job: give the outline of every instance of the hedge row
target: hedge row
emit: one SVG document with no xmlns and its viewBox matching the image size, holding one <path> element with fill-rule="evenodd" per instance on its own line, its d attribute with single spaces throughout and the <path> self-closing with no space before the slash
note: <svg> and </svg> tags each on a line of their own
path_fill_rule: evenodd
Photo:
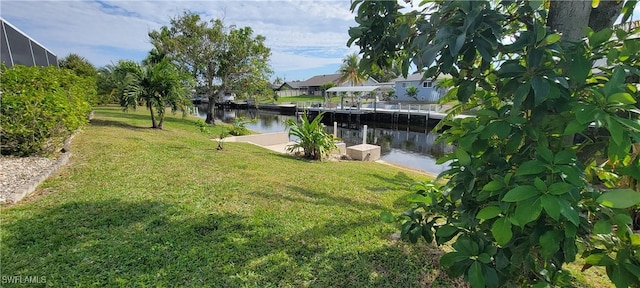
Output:
<svg viewBox="0 0 640 288">
<path fill-rule="evenodd" d="M 91 108 L 88 100 L 96 96 L 95 80 L 80 77 L 70 70 L 58 68 L 54 66 L 44 67 L 35 67 L 15 66 L 11 68 L 2 68 L 0 78 L 0 141 L 0 152 L 4 155 L 26 156 L 33 155 L 48 155 L 60 150 L 66 137 L 88 122 L 88 118 Z"/>
</svg>

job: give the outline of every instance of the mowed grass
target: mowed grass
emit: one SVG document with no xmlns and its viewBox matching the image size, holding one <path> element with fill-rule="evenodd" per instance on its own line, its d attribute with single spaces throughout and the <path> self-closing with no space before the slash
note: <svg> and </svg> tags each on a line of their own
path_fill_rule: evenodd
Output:
<svg viewBox="0 0 640 288">
<path fill-rule="evenodd" d="M 42 184 L 33 196 L 16 205 L 2 207 L 0 212 L 0 275 L 46 276 L 46 286 L 66 287 L 119 286 L 265 287 L 459 287 L 459 280 L 451 281 L 435 267 L 441 251 L 426 245 L 412 245 L 390 240 L 395 227 L 381 222 L 379 215 L 383 210 L 404 211 L 406 201 L 398 200 L 409 193 L 411 182 L 428 180 L 427 176 L 375 163 L 351 162 L 312 162 L 299 160 L 248 144 L 226 142 L 224 151 L 216 151 L 217 143 L 199 131 L 194 119 L 168 115 L 164 130 L 149 129 L 150 121 L 146 111 L 124 113 L 114 107 L 97 109 L 92 123 L 73 139 L 71 147 L 73 154 L 70 163 Z"/>
</svg>

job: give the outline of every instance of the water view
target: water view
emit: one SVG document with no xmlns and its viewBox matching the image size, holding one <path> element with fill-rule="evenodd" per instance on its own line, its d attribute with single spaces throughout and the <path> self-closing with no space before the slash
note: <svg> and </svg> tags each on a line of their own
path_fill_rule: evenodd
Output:
<svg viewBox="0 0 640 288">
<path fill-rule="evenodd" d="M 408 127 L 400 129 L 387 128 L 382 122 L 377 124 L 368 124 L 367 135 L 367 143 L 381 146 L 381 160 L 392 163 L 432 173 L 440 173 L 446 169 L 445 165 L 436 164 L 436 159 L 451 151 L 453 147 L 435 141 L 440 134 L 430 133 L 430 127 Z M 257 110 L 229 110 L 217 109 L 215 113 L 217 121 L 222 121 L 229 124 L 239 117 L 247 119 L 256 119 L 255 123 L 250 123 L 245 126 L 251 130 L 262 133 L 269 133 L 286 131 L 285 120 L 290 119 L 295 119 L 295 116 Z M 357 129 L 349 129 L 338 124 L 337 136 L 349 146 L 361 144 L 362 140 L 362 126 Z M 201 106 L 198 113 L 201 118 L 207 118 Z M 327 125 L 327 132 L 333 133 L 333 125 Z"/>
</svg>

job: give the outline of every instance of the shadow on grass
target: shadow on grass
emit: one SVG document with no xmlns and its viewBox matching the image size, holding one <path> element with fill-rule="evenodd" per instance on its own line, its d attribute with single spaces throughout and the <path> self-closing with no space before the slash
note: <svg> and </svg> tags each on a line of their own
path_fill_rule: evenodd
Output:
<svg viewBox="0 0 640 288">
<path fill-rule="evenodd" d="M 379 224 L 378 218 L 365 216 L 341 222 L 322 222 L 309 228 L 291 229 L 280 220 L 252 218 L 242 214 L 226 213 L 194 214 L 171 204 L 153 201 L 133 202 L 118 200 L 62 204 L 49 209 L 32 207 L 33 213 L 15 213 L 2 222 L 3 240 L 0 247 L 4 275 L 27 275 L 46 276 L 46 284 L 59 287 L 82 286 L 124 286 L 261 287 L 270 286 L 409 287 L 423 286 L 425 276 L 435 270 L 421 262 L 428 256 L 417 249 L 409 254 L 403 245 L 374 245 L 364 249 L 352 239 L 366 227 Z M 343 199 L 302 191 L 326 199 L 327 203 L 344 202 Z"/>
<path fill-rule="evenodd" d="M 96 114 L 100 116 L 113 117 L 113 118 L 126 119 L 141 121 L 148 121 L 150 127 L 151 123 L 151 119 L 149 114 L 143 114 L 131 112 L 124 112 L 121 110 L 110 109 L 108 110 L 97 110 Z M 195 125 L 196 121 L 191 119 L 182 118 L 181 112 L 175 114 L 168 112 L 165 116 L 165 123 L 172 123 L 191 124 Z"/>
<path fill-rule="evenodd" d="M 108 120 L 100 119 L 93 119 L 90 121 L 90 125 L 94 126 L 105 127 L 117 127 L 133 130 L 152 129 L 149 127 L 143 127 L 132 125 L 128 123 L 121 121 Z"/>
</svg>

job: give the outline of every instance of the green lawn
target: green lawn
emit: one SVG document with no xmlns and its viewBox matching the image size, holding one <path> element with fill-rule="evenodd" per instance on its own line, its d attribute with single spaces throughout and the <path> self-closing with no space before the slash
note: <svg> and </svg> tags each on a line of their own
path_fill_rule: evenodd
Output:
<svg viewBox="0 0 640 288">
<path fill-rule="evenodd" d="M 375 163 L 349 162 L 311 162 L 299 160 L 248 144 L 225 142 L 225 150 L 217 152 L 215 142 L 199 132 L 194 119 L 181 120 L 179 116 L 168 118 L 164 130 L 149 129 L 150 121 L 144 110 L 126 114 L 115 108 L 99 108 L 90 126 L 73 139 L 71 163 L 40 186 L 35 195 L 14 206 L 3 207 L 0 214 L 1 231 L 0 258 L 1 275 L 45 276 L 47 286 L 66 287 L 111 286 L 133 286 L 294 287 L 305 286 L 328 287 L 415 287 L 428 285 L 447 287 L 452 285 L 438 270 L 431 267 L 440 252 L 424 245 L 408 245 L 388 240 L 395 228 L 380 221 L 379 214 L 387 208 L 402 212 L 404 203 L 397 198 L 409 193 L 408 184 L 418 180 L 428 180 L 425 176 Z"/>
<path fill-rule="evenodd" d="M 3 206 L 0 211 L 0 273 L 3 277 L 12 275 L 45 277 L 47 286 L 64 287 L 143 286 L 244 287 L 460 287 L 460 280 L 451 281 L 436 267 L 441 250 L 425 244 L 412 245 L 390 240 L 395 227 L 381 222 L 379 215 L 383 210 L 405 211 L 405 202 L 401 198 L 410 193 L 408 186 L 411 182 L 427 180 L 426 176 L 376 163 L 350 162 L 311 162 L 299 160 L 248 144 L 225 142 L 225 150 L 217 151 L 215 142 L 198 130 L 195 120 L 169 116 L 163 130 L 149 129 L 149 117 L 143 108 L 134 113 L 124 113 L 115 107 L 97 109 L 95 118 L 87 128 L 72 140 L 73 155 L 69 164 L 39 187 L 35 195 L 14 206 Z M 587 274 L 577 286 L 601 287 L 603 277 L 594 279 Z"/>
</svg>

